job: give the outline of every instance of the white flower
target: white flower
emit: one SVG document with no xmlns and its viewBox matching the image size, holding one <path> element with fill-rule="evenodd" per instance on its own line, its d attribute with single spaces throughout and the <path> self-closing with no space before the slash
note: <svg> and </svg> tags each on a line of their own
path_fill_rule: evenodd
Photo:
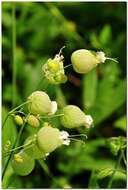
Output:
<svg viewBox="0 0 128 190">
<path fill-rule="evenodd" d="M 69 136 L 68 132 L 64 131 L 61 131 L 60 134 L 60 139 L 63 140 L 63 144 L 68 146 L 70 143 L 70 139 L 68 138 Z"/>
<path fill-rule="evenodd" d="M 93 120 L 91 116 L 90 115 L 86 115 L 85 118 L 86 127 L 89 128 L 93 126 Z"/>
</svg>

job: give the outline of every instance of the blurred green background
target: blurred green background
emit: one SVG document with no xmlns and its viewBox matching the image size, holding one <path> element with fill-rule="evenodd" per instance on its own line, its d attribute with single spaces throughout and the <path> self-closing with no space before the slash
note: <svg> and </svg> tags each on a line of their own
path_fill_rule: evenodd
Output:
<svg viewBox="0 0 128 190">
<path fill-rule="evenodd" d="M 118 157 L 113 155 L 107 146 L 105 140 L 111 137 L 122 136 L 126 137 L 126 42 L 126 2 L 120 2 L 57 2 L 47 3 L 15 2 L 16 16 L 16 28 L 12 12 L 13 3 L 3 1 L 2 6 L 2 87 L 3 119 L 9 110 L 25 101 L 28 96 L 35 90 L 44 90 L 48 93 L 52 100 L 58 101 L 59 108 L 63 108 L 67 104 L 73 104 L 78 106 L 93 117 L 95 126 L 92 130 L 86 131 L 82 128 L 75 130 L 69 131 L 70 134 L 87 133 L 89 137 L 84 148 L 79 142 L 72 142 L 70 146 L 60 148 L 55 151 L 42 163 L 36 162 L 36 166 L 33 172 L 29 175 L 25 177 L 20 177 L 13 173 L 11 166 L 8 167 L 3 183 L 3 187 L 18 188 L 107 188 L 108 181 L 111 176 L 102 177 L 97 179 L 97 171 L 105 167 L 113 167 L 117 161 Z M 65 45 L 66 47 L 63 51 L 65 66 L 71 63 L 70 58 L 71 54 L 74 50 L 82 48 L 99 51 L 100 50 L 104 51 L 108 57 L 118 58 L 119 64 L 108 60 L 86 75 L 81 75 L 74 72 L 71 66 L 65 70 L 68 77 L 68 83 L 58 86 L 50 85 L 43 81 L 41 73 L 41 68 L 48 58 L 53 58 L 60 48 Z M 2 147 L 8 139 L 13 143 L 17 135 L 18 128 L 10 117 L 4 129 L 2 137 Z M 125 173 L 117 172 L 114 177 L 112 188 L 126 188 L 126 177 Z M 16 49 L 14 52 L 16 65 L 13 65 L 13 47 L 12 28 L 16 33 Z M 30 134 L 35 132 L 29 126 L 25 128 L 22 136 L 21 143 Z M 59 119 L 53 119 L 52 121 L 56 127 L 65 130 L 60 126 Z M 125 164 L 121 162 L 121 169 L 125 170 Z M 6 160 L 4 157 L 3 166 Z"/>
</svg>

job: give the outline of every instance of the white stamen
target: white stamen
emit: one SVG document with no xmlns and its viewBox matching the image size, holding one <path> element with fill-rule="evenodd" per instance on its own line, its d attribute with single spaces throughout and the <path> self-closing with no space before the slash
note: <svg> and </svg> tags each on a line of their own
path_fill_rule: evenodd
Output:
<svg viewBox="0 0 128 190">
<path fill-rule="evenodd" d="M 68 146 L 70 143 L 70 139 L 68 138 L 69 136 L 68 132 L 64 131 L 61 131 L 60 134 L 60 139 L 63 140 L 63 144 Z"/>
<path fill-rule="evenodd" d="M 91 116 L 90 115 L 86 115 L 85 118 L 85 124 L 87 128 L 89 128 L 93 126 L 93 120 Z"/>
</svg>

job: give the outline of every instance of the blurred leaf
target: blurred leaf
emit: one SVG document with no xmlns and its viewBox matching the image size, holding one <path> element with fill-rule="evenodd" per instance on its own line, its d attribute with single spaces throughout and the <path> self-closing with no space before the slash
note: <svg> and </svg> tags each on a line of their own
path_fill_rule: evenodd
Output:
<svg viewBox="0 0 128 190">
<path fill-rule="evenodd" d="M 115 169 L 114 167 L 108 167 L 106 168 L 102 168 L 99 172 L 98 170 L 97 177 L 98 179 L 102 179 L 109 176 L 110 178 Z M 126 174 L 123 172 L 125 171 L 117 170 L 114 175 L 114 179 L 117 179 L 115 180 L 120 179 L 124 179 L 122 180 L 126 179 Z"/>
<path fill-rule="evenodd" d="M 116 156 L 118 154 L 119 150 L 121 150 L 125 149 L 126 145 L 126 138 L 121 136 L 117 137 L 112 137 L 108 139 L 107 140 L 107 144 L 110 149 L 110 150 L 113 154 L 114 155 Z"/>
<path fill-rule="evenodd" d="M 111 29 L 110 25 L 105 25 L 102 30 L 99 36 L 99 39 L 102 45 L 105 45 L 109 43 L 111 39 L 112 35 L 111 33 Z"/>
<path fill-rule="evenodd" d="M 112 167 L 106 167 L 108 168 L 104 168 L 100 170 L 97 174 L 97 178 L 100 179 L 104 178 L 108 176 L 112 175 L 114 168 Z"/>
<path fill-rule="evenodd" d="M 125 132 L 126 132 L 126 116 L 124 114 L 124 116 L 115 121 L 114 125 L 115 127 L 120 129 Z"/>
<path fill-rule="evenodd" d="M 108 118 L 108 117 L 122 106 L 125 102 L 125 90 L 126 82 L 125 80 L 121 80 L 118 78 L 116 77 L 118 76 L 116 72 L 114 74 L 114 70 L 108 70 L 108 72 L 103 72 L 103 77 L 101 81 L 100 80 L 97 89 L 97 94 L 95 99 L 95 103 L 93 107 L 89 109 L 88 108 L 88 113 L 92 116 L 94 120 L 94 124 L 96 125 L 100 123 L 104 120 Z M 105 69 L 104 67 L 104 70 L 110 67 L 111 68 L 110 64 L 108 67 L 107 64 Z M 110 98 L 113 97 L 115 98 Z M 112 71 L 112 75 L 111 73 Z M 116 70 L 116 67 L 115 68 Z"/>
<path fill-rule="evenodd" d="M 13 117 L 9 116 L 6 122 L 2 132 L 2 141 L 3 145 L 5 144 L 7 140 L 10 140 L 12 144 L 13 144 L 15 140 L 17 135 L 17 131 L 14 123 L 13 122 L 12 118 Z M 4 107 L 2 107 L 2 122 L 4 121 L 6 116 L 7 116 L 8 112 L 8 110 Z"/>
</svg>

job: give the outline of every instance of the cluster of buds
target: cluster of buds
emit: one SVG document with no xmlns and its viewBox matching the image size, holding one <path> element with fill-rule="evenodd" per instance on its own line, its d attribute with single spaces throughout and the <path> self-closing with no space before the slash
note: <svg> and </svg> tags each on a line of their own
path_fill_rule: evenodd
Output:
<svg viewBox="0 0 128 190">
<path fill-rule="evenodd" d="M 62 49 L 61 49 L 58 55 L 57 53 L 53 59 L 48 59 L 48 60 L 42 67 L 42 72 L 43 76 L 47 79 L 49 83 L 53 84 L 57 84 L 64 83 L 67 81 L 67 76 L 65 74 L 63 60 L 64 58 L 62 54 L 61 56 L 61 53 Z"/>
</svg>

